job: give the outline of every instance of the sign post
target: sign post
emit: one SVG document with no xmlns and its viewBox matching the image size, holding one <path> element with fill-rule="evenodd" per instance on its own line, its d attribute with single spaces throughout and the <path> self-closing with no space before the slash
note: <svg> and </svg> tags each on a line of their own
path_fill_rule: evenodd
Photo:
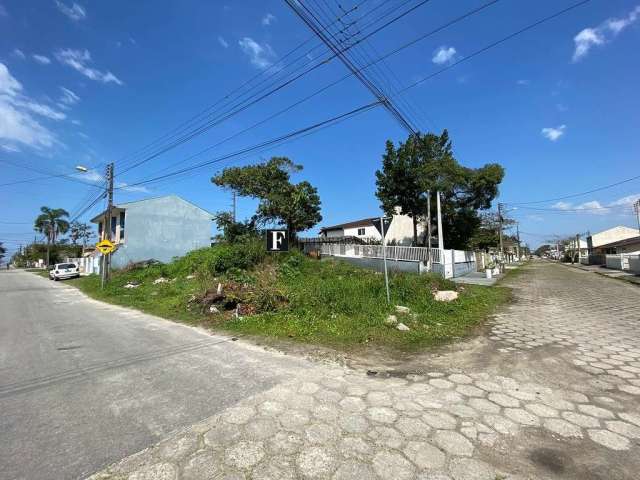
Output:
<svg viewBox="0 0 640 480">
<path fill-rule="evenodd" d="M 111 254 L 115 250 L 115 246 L 109 239 L 104 239 L 96 244 L 96 248 L 103 254 L 102 262 L 101 283 L 101 288 L 104 288 L 105 280 L 106 276 L 105 273 L 108 263 L 107 256 Z"/>
<path fill-rule="evenodd" d="M 389 220 L 384 217 L 380 217 L 380 227 L 382 238 L 383 256 L 384 272 L 386 293 L 387 303 L 390 304 L 390 295 L 388 277 L 387 261 L 386 250 L 386 235 L 389 223 L 385 224 L 385 220 Z"/>
</svg>

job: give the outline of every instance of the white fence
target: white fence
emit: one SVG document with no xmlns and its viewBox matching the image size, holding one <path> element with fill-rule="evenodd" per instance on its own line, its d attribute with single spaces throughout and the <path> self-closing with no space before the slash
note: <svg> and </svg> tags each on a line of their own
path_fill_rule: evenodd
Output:
<svg viewBox="0 0 640 480">
<path fill-rule="evenodd" d="M 100 267 L 100 256 L 86 256 L 88 257 L 74 258 L 66 258 L 64 262 L 73 263 L 77 263 L 80 273 L 88 275 L 93 274 L 98 274 Z"/>
<path fill-rule="evenodd" d="M 321 254 L 333 256 L 363 257 L 372 258 L 384 258 L 384 253 L 383 248 L 386 248 L 386 258 L 393 260 L 411 261 L 422 262 L 428 262 L 431 256 L 432 263 L 441 263 L 442 256 L 440 249 L 421 247 L 393 246 L 370 245 L 322 243 L 321 248 Z"/>
<path fill-rule="evenodd" d="M 341 257 L 370 266 L 374 266 L 366 259 L 376 259 L 375 267 L 379 269 L 379 260 L 385 257 L 383 248 L 386 248 L 386 257 L 391 262 L 395 262 L 394 268 L 400 263 L 406 271 L 431 271 L 439 273 L 446 278 L 461 276 L 476 270 L 476 260 L 474 252 L 455 250 L 441 250 L 436 248 L 420 247 L 371 245 L 328 243 L 321 243 L 319 250 L 321 255 Z"/>
<path fill-rule="evenodd" d="M 631 273 L 640 274 L 640 255 L 636 254 L 631 255 L 629 254 L 607 254 L 606 257 L 606 262 L 605 264 L 607 268 L 615 269 L 625 271 L 630 271 Z"/>
</svg>

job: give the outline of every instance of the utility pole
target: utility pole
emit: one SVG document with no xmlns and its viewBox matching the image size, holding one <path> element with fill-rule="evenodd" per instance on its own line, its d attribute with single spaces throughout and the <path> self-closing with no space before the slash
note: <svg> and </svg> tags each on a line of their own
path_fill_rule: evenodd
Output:
<svg viewBox="0 0 640 480">
<path fill-rule="evenodd" d="M 518 261 L 520 261 L 520 243 L 519 226 L 519 222 L 516 222 L 516 226 L 517 236 L 516 235 L 517 241 L 517 253 Z"/>
<path fill-rule="evenodd" d="M 502 203 L 498 203 L 498 209 L 499 231 L 499 241 L 500 259 L 503 260 L 504 258 L 503 237 L 503 224 L 502 209 L 503 205 Z"/>
<path fill-rule="evenodd" d="M 580 263 L 581 254 L 580 243 L 580 234 L 576 234 L 577 256 L 577 263 Z"/>
<path fill-rule="evenodd" d="M 428 212 L 427 217 L 427 246 L 429 249 L 429 254 L 428 271 L 431 272 L 432 266 L 432 256 L 431 252 L 432 244 L 432 233 L 431 202 L 431 197 L 429 189 L 427 192 L 427 208 Z"/>
<path fill-rule="evenodd" d="M 105 238 L 110 241 L 112 240 L 111 236 L 112 224 L 113 192 L 114 163 L 108 164 L 106 169 L 107 189 L 107 208 L 104 228 Z M 103 254 L 103 266 L 101 278 L 101 287 L 104 288 L 105 283 L 109 280 L 110 272 L 110 254 Z"/>
<path fill-rule="evenodd" d="M 638 199 L 634 204 L 634 208 L 637 218 L 639 234 L 640 234 L 640 199 Z"/>
<path fill-rule="evenodd" d="M 442 229 L 442 224 L 441 201 L 441 195 L 439 191 L 437 191 L 437 199 L 436 197 L 437 205 L 437 219 L 438 241 L 438 246 L 441 251 L 441 255 L 444 255 L 443 251 L 444 249 L 444 237 Z"/>
<path fill-rule="evenodd" d="M 232 215 L 233 223 L 236 223 L 236 217 L 237 199 L 237 195 L 235 190 L 233 190 L 232 193 Z"/>
</svg>

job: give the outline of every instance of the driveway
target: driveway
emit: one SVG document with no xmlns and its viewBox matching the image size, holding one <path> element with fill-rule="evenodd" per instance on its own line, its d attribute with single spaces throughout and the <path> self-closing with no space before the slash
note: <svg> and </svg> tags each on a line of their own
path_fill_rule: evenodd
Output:
<svg viewBox="0 0 640 480">
<path fill-rule="evenodd" d="M 598 480 L 637 479 L 640 468 L 640 314 L 638 287 L 554 264 L 537 263 L 511 280 L 517 301 L 499 314 L 484 334 L 374 373 L 361 369 L 305 362 L 264 352 L 236 342 L 206 347 L 227 350 L 233 363 L 261 359 L 243 372 L 243 379 L 276 363 L 281 370 L 232 396 L 230 387 L 226 403 L 211 398 L 209 417 L 203 407 L 197 422 L 179 429 L 156 444 L 95 474 L 91 479 L 294 479 L 298 478 L 351 479 L 494 480 L 498 478 L 549 480 L 553 479 Z M 163 331 L 184 328 L 103 306 L 109 310 L 111 323 L 136 325 L 150 323 Z M 38 453 L 42 458 L 62 460 L 72 451 L 24 450 L 32 436 L 23 435 L 23 447 L 10 453 L 21 458 Z M 92 374 L 90 386 L 104 395 L 115 372 L 103 371 Z M 155 392 L 161 398 L 173 394 L 172 382 L 184 371 L 165 366 L 166 389 Z M 157 427 L 175 410 L 186 412 L 191 409 L 175 400 L 155 415 Z M 73 297 L 76 309 L 100 306 L 64 289 L 64 298 Z M 60 442 L 74 435 L 74 427 L 56 431 L 46 430 L 49 437 L 57 436 Z M 86 436 L 101 435 L 99 424 L 87 418 Z M 219 379 L 211 374 L 191 386 L 192 391 Z M 126 364 L 117 373 L 136 377 Z M 206 362 L 213 352 L 202 350 L 200 361 Z M 128 425 L 128 435 L 134 438 L 137 425 Z M 173 355 L 174 363 L 194 353 Z M 145 409 L 147 417 L 158 407 L 151 405 Z M 164 430 L 188 423 L 180 420 Z M 156 360 L 151 359 L 146 368 L 153 368 Z"/>
</svg>

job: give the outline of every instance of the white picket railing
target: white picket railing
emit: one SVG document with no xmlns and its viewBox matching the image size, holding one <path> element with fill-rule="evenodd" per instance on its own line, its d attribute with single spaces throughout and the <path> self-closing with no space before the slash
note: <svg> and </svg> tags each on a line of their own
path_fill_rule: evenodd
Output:
<svg viewBox="0 0 640 480">
<path fill-rule="evenodd" d="M 423 247 L 394 246 L 370 245 L 323 243 L 321 246 L 321 254 L 325 255 L 334 256 L 362 257 L 371 258 L 383 258 L 383 248 L 386 248 L 386 255 L 388 260 L 420 261 L 427 262 L 431 258 L 432 263 L 442 263 L 442 255 L 440 249 Z"/>
</svg>

